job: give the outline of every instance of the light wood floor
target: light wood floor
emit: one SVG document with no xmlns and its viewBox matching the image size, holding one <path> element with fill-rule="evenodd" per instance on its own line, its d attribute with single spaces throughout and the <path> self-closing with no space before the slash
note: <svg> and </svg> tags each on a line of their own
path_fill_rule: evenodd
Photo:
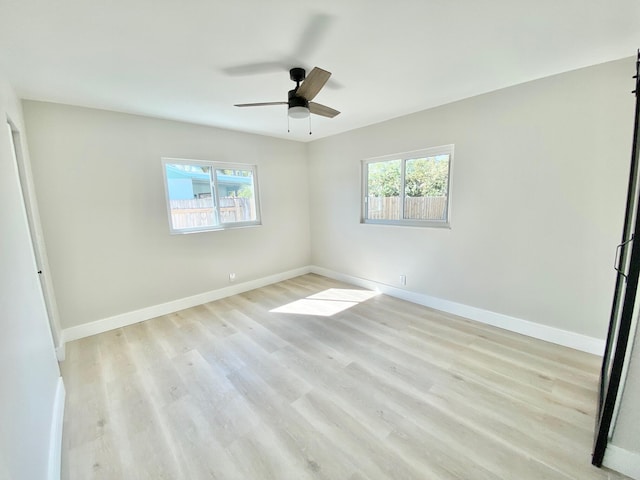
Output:
<svg viewBox="0 0 640 480">
<path fill-rule="evenodd" d="M 70 343 L 62 367 L 67 394 L 63 444 L 63 478 L 70 480 L 105 479 L 328 479 L 519 479 L 594 479 L 625 478 L 589 465 L 600 358 L 476 323 L 382 295 L 366 299 L 369 292 L 312 274 Z"/>
</svg>

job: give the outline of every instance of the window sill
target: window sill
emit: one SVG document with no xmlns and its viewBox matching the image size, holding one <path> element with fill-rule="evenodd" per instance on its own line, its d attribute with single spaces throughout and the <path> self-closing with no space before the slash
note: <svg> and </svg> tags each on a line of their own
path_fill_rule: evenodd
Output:
<svg viewBox="0 0 640 480">
<path fill-rule="evenodd" d="M 244 223 L 239 223 L 223 225 L 213 227 L 199 228 L 180 230 L 171 230 L 170 233 L 172 235 L 180 235 L 201 233 L 222 231 L 229 230 L 245 228 L 258 227 L 263 224 L 260 222 L 242 222 Z"/>
<path fill-rule="evenodd" d="M 360 220 L 362 225 L 396 226 L 405 227 L 431 228 L 446 229 L 451 229 L 450 223 L 442 221 L 425 221 L 403 220 Z"/>
</svg>

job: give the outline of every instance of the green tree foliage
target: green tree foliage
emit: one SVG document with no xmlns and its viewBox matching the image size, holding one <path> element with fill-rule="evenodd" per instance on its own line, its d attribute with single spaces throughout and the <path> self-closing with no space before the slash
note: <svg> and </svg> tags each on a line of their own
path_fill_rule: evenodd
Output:
<svg viewBox="0 0 640 480">
<path fill-rule="evenodd" d="M 377 162 L 368 164 L 368 195 L 376 197 L 388 197 L 399 196 L 400 184 L 401 160 L 393 160 L 391 161 Z"/>
<path fill-rule="evenodd" d="M 253 198 L 253 189 L 251 186 L 243 185 L 239 190 L 237 194 L 238 197 L 243 198 Z"/>
<path fill-rule="evenodd" d="M 436 196 L 443 196 L 447 194 L 449 161 L 447 154 L 441 156 L 407 160 L 406 164 L 405 179 L 405 195 L 411 197 Z M 391 161 L 379 162 L 368 164 L 368 191 L 370 196 L 381 197 L 387 197 L 400 196 L 400 185 L 401 161 L 396 159 Z"/>
<path fill-rule="evenodd" d="M 405 191 L 406 196 L 412 197 L 435 196 L 443 196 L 447 194 L 448 176 L 448 166 L 449 168 L 448 156 L 442 156 L 438 157 L 432 157 L 407 161 L 405 177 L 405 182 L 406 186 Z"/>
</svg>

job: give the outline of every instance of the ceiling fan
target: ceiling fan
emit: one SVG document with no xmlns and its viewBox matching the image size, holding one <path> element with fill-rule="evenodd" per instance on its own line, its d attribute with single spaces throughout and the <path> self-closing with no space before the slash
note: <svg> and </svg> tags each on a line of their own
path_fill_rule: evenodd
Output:
<svg viewBox="0 0 640 480">
<path fill-rule="evenodd" d="M 334 109 L 312 101 L 326 83 L 331 75 L 331 73 L 318 67 L 314 67 L 307 77 L 304 68 L 294 68 L 290 69 L 290 77 L 292 81 L 296 82 L 296 87 L 288 92 L 288 101 L 284 102 L 264 102 L 258 103 L 236 104 L 233 106 L 240 107 L 248 107 L 282 105 L 288 105 L 288 116 L 296 119 L 307 118 L 311 113 L 325 117 L 332 118 L 341 113 Z"/>
</svg>

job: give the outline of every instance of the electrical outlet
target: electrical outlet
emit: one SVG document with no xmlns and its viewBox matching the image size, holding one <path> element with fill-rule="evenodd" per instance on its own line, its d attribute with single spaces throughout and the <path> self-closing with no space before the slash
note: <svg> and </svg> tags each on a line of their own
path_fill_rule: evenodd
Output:
<svg viewBox="0 0 640 480">
<path fill-rule="evenodd" d="M 236 274 L 234 273 L 230 273 L 229 276 L 229 282 L 233 283 L 234 281 L 235 283 L 236 278 Z"/>
<path fill-rule="evenodd" d="M 402 286 L 406 286 L 406 275 L 400 275 L 400 283 Z"/>
</svg>

